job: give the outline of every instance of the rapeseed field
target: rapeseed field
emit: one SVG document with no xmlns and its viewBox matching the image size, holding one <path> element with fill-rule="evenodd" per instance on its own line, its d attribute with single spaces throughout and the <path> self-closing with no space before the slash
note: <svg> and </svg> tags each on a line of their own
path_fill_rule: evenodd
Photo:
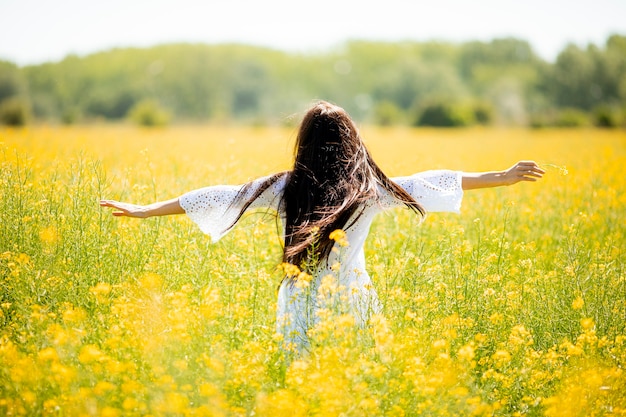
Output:
<svg viewBox="0 0 626 417">
<path fill-rule="evenodd" d="M 237 184 L 290 167 L 295 130 L 274 128 L 176 127 L 160 130 L 144 130 L 127 126 L 1 128 L 0 132 L 0 416 L 589 416 L 626 415 L 626 132 L 602 130 L 518 130 L 502 129 L 430 130 L 363 128 L 362 133 L 378 164 L 392 177 L 437 168 L 471 171 L 504 169 L 521 159 L 534 159 L 548 172 L 541 182 L 466 192 L 461 215 L 431 212 L 423 223 L 405 209 L 381 215 L 374 223 L 366 248 L 367 265 L 385 309 L 364 329 L 355 328 L 353 317 L 327 309 L 313 330 L 311 353 L 296 357 L 283 353 L 274 327 L 277 287 L 281 279 L 281 248 L 274 217 L 252 213 L 215 245 L 184 216 L 145 219 L 116 218 L 97 204 L 101 198 L 143 203 L 172 198 L 192 189 L 221 183 Z M 332 282 L 323 288 L 333 292 Z"/>
</svg>

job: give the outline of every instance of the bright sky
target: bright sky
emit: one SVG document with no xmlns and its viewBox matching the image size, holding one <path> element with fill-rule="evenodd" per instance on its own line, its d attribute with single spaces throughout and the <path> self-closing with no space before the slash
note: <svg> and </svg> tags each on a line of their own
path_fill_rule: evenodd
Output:
<svg viewBox="0 0 626 417">
<path fill-rule="evenodd" d="M 267 46 L 289 51 L 326 51 L 349 39 L 426 41 L 435 40 L 458 42 L 473 40 L 488 41 L 496 37 L 512 36 L 529 41 L 534 50 L 545 59 L 552 60 L 567 43 L 603 45 L 609 35 L 615 33 L 626 35 L 626 0 L 430 0 L 320 0 L 308 1 L 286 0 L 0 0 L 0 58 L 23 65 L 59 60 L 71 53 L 82 55 L 114 47 L 135 46 L 141 47 L 173 42 L 192 42 L 211 43 L 236 42 Z"/>
</svg>

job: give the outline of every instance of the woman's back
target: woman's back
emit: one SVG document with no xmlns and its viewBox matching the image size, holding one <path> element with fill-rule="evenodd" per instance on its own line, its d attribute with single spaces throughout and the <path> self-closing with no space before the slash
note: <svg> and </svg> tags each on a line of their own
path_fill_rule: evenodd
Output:
<svg viewBox="0 0 626 417">
<path fill-rule="evenodd" d="M 366 268 L 364 246 L 372 222 L 377 214 L 385 210 L 405 206 L 391 193 L 379 185 L 374 196 L 362 202 L 347 223 L 345 228 L 332 231 L 329 236 L 332 245 L 328 255 L 311 264 L 304 274 L 291 273 L 286 275 L 279 288 L 277 315 L 277 331 L 283 335 L 286 346 L 292 346 L 299 350 L 307 345 L 307 331 L 318 321 L 318 310 L 332 306 L 336 312 L 352 314 L 359 325 L 365 324 L 372 315 L 382 310 Z M 242 186 L 214 186 L 193 191 L 180 197 L 180 203 L 190 218 L 215 241 L 225 235 L 224 225 L 235 222 L 242 210 L 262 209 L 276 212 L 281 221 L 283 236 L 286 232 L 287 214 L 282 201 L 287 190 L 288 174 L 283 174 L 266 187 L 272 177 L 263 177 Z M 461 173 L 453 171 L 429 171 L 391 180 L 429 211 L 459 211 L 463 193 L 461 185 Z M 288 272 L 296 269 L 287 267 Z M 313 229 L 311 235 L 318 232 Z M 301 271 L 300 265 L 294 265 Z"/>
</svg>

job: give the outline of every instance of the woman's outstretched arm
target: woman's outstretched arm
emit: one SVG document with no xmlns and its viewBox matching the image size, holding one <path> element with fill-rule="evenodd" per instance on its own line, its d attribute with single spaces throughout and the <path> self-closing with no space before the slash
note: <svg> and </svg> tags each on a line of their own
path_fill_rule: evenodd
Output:
<svg viewBox="0 0 626 417">
<path fill-rule="evenodd" d="M 534 182 L 541 178 L 545 172 L 533 161 L 520 161 L 510 168 L 503 171 L 496 171 L 473 173 L 462 173 L 462 186 L 463 190 L 469 190 L 474 189 L 512 185 L 522 181 L 529 181 Z"/>
<path fill-rule="evenodd" d="M 146 218 L 154 216 L 159 216 L 179 214 L 184 214 L 185 212 L 181 206 L 178 198 L 173 199 L 161 202 L 157 202 L 149 205 L 139 205 L 111 200 L 101 200 L 100 205 L 104 207 L 109 207 L 117 209 L 111 213 L 115 216 L 123 216 L 139 218 Z"/>
</svg>

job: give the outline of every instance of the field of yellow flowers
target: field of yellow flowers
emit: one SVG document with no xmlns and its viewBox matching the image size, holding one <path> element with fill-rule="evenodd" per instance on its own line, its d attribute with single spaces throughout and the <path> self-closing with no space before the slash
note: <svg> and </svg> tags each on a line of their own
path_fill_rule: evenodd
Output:
<svg viewBox="0 0 626 417">
<path fill-rule="evenodd" d="M 422 225 L 406 209 L 380 216 L 373 225 L 366 250 L 369 269 L 385 310 L 364 329 L 356 329 L 352 317 L 328 311 L 312 331 L 313 351 L 300 357 L 284 357 L 274 325 L 281 250 L 274 220 L 252 214 L 215 245 L 184 216 L 146 219 L 115 218 L 97 205 L 100 197 L 142 203 L 175 197 L 191 189 L 222 183 L 236 184 L 289 167 L 295 130 L 272 128 L 173 127 L 162 130 L 142 130 L 131 126 L 1 128 L 0 132 L 0 416 L 587 416 L 626 415 L 626 132 L 595 130 L 508 130 L 502 129 L 428 130 L 364 128 L 362 133 L 376 160 L 391 177 L 439 167 L 469 171 L 504 169 L 521 159 L 534 159 L 548 171 L 542 182 L 466 192 L 461 215 L 432 212 Z"/>
</svg>

